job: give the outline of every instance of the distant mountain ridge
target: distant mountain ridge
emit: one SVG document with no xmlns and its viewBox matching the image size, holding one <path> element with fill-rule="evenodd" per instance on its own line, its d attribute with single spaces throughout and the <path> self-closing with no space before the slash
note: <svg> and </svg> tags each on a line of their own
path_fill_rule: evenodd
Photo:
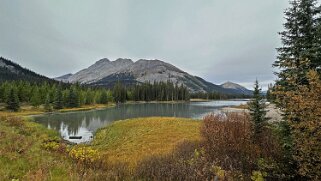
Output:
<svg viewBox="0 0 321 181">
<path fill-rule="evenodd" d="M 56 78 L 56 80 L 73 83 L 80 82 L 78 83 L 96 86 L 112 87 L 115 83 L 119 81 L 127 85 L 133 85 L 146 82 L 151 82 L 149 83 L 170 81 L 176 84 L 185 86 L 192 92 L 216 92 L 228 94 L 238 94 L 251 95 L 252 91 L 248 90 L 240 85 L 233 83 L 234 86 L 228 86 L 228 84 L 218 85 L 208 82 L 199 77 L 191 75 L 175 66 L 160 60 L 149 60 L 141 59 L 135 62 L 130 59 L 120 58 L 114 61 L 105 58 L 96 62 L 92 65 L 74 74 L 69 74 Z"/>
<path fill-rule="evenodd" d="M 228 81 L 229 82 L 226 82 L 220 85 L 222 87 L 228 89 L 232 89 L 241 93 L 245 95 L 252 95 L 253 92 L 250 90 L 249 90 L 246 88 L 238 84 Z"/>
<path fill-rule="evenodd" d="M 9 81 L 13 81 L 22 80 L 32 82 L 39 82 L 43 81 L 52 82 L 56 82 L 56 81 L 47 77 L 36 73 L 26 68 L 21 67 L 20 65 L 2 57 L 0 57 L 0 82 Z"/>
</svg>

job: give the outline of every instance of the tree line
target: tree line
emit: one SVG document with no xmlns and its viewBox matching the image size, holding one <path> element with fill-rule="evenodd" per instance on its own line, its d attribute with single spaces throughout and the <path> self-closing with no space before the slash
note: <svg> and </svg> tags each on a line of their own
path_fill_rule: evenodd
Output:
<svg viewBox="0 0 321 181">
<path fill-rule="evenodd" d="M 22 102 L 37 107 L 43 105 L 47 111 L 51 111 L 52 109 L 75 108 L 85 105 L 100 104 L 106 104 L 110 102 L 121 103 L 128 101 L 189 101 L 189 92 L 186 86 L 174 84 L 170 82 L 162 83 L 145 83 L 131 87 L 127 87 L 118 82 L 113 88 L 109 89 L 94 87 L 83 86 L 79 84 L 69 85 L 71 84 L 53 83 L 44 82 L 40 83 L 32 83 L 28 81 L 6 81 L 0 85 L 0 103 L 6 103 L 6 108 L 14 111 L 18 111 Z"/>
<path fill-rule="evenodd" d="M 252 95 L 238 94 L 225 94 L 217 92 L 209 92 L 211 93 L 203 92 L 198 92 L 196 93 L 191 93 L 190 98 L 196 99 L 200 99 L 215 100 L 224 100 L 228 99 L 245 98 L 252 98 Z"/>
</svg>

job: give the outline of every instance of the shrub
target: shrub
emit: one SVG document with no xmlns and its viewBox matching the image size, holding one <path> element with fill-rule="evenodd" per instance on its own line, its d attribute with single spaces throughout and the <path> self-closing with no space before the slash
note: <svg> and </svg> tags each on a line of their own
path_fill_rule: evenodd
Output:
<svg viewBox="0 0 321 181">
<path fill-rule="evenodd" d="M 204 118 L 203 126 L 201 128 L 201 132 L 203 139 L 202 145 L 205 151 L 205 156 L 208 162 L 219 166 L 228 173 L 228 176 L 235 178 L 241 177 L 250 179 L 253 171 L 260 171 L 267 174 L 263 174 L 266 178 L 273 179 L 282 179 L 286 176 L 283 175 L 284 170 L 283 169 L 284 162 L 283 155 L 284 151 L 281 148 L 280 143 L 273 131 L 273 129 L 268 126 L 263 127 L 259 135 L 254 133 L 254 126 L 248 114 L 244 113 L 227 113 L 229 114 L 213 115 L 209 115 Z"/>
<path fill-rule="evenodd" d="M 142 161 L 138 163 L 136 170 L 136 179 L 139 180 L 141 179 L 146 180 L 180 180 L 184 181 L 193 180 L 212 180 L 215 176 L 214 170 L 209 167 L 204 168 L 206 163 L 203 156 L 204 155 L 203 151 L 196 149 L 199 148 L 199 143 L 187 142 L 185 141 L 177 146 L 174 152 L 170 154 L 154 156 L 147 158 Z"/>
<path fill-rule="evenodd" d="M 66 152 L 66 148 L 67 148 L 66 144 L 61 142 L 61 140 L 57 137 L 58 138 L 46 139 L 44 140 L 41 146 L 42 146 L 42 148 L 49 151 L 53 151 L 57 152 L 64 153 Z"/>
<path fill-rule="evenodd" d="M 78 162 L 82 163 L 86 165 L 90 165 L 94 163 L 100 159 L 100 156 L 98 151 L 93 149 L 89 147 L 82 146 L 78 147 L 76 146 L 70 150 L 69 155 L 70 157 Z"/>
<path fill-rule="evenodd" d="M 204 122 L 201 131 L 202 136 L 204 139 L 204 148 L 206 152 L 206 156 L 209 162 L 213 162 L 220 166 L 224 169 L 239 171 L 243 173 L 249 173 L 256 168 L 256 161 L 259 156 L 259 150 L 258 146 L 253 144 L 252 140 L 252 136 L 251 125 L 249 121 L 250 119 L 247 114 L 240 114 L 230 113 L 226 115 L 209 115 L 204 118 Z"/>
</svg>

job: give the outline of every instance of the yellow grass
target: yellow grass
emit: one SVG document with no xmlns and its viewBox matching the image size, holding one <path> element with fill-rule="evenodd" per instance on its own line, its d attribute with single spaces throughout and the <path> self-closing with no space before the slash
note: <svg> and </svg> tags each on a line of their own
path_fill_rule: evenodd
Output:
<svg viewBox="0 0 321 181">
<path fill-rule="evenodd" d="M 17 112 L 8 111 L 3 109 L 0 112 L 0 117 L 7 117 L 18 116 L 16 117 L 23 116 L 36 115 L 46 113 L 45 109 L 41 106 L 37 108 L 34 107 L 29 105 L 23 105 L 19 111 Z M 116 104 L 111 103 L 107 105 L 103 104 L 85 105 L 81 106 L 83 107 L 75 108 L 66 108 L 56 111 L 59 112 L 69 112 L 84 111 L 96 109 L 102 109 L 114 106 Z"/>
<path fill-rule="evenodd" d="M 110 163 L 127 163 L 131 166 L 135 166 L 137 162 L 146 157 L 168 153 L 172 151 L 177 144 L 185 140 L 196 141 L 200 139 L 200 121 L 182 118 L 149 117 L 151 118 L 140 118 L 115 122 L 111 125 L 98 131 L 94 141 L 92 147 L 99 150 L 103 156 L 104 160 Z"/>
<path fill-rule="evenodd" d="M 235 106 L 231 106 L 231 108 L 244 109 L 248 109 L 248 104 L 240 104 L 242 105 Z"/>
<path fill-rule="evenodd" d="M 212 100 L 208 99 L 204 99 L 196 98 L 194 99 L 190 99 L 190 102 L 208 102 Z"/>
<path fill-rule="evenodd" d="M 99 104 L 89 105 L 85 105 L 81 107 L 77 108 L 65 108 L 58 111 L 60 112 L 67 112 L 82 111 L 97 109 L 102 109 L 115 106 L 115 104 L 113 103 L 109 103 L 111 104 Z"/>
</svg>

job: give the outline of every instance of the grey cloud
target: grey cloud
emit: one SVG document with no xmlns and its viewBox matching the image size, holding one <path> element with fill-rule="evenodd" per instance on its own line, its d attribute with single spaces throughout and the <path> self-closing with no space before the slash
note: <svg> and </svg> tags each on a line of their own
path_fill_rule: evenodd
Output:
<svg viewBox="0 0 321 181">
<path fill-rule="evenodd" d="M 201 1 L 187 0 L 170 0 L 158 1 L 142 0 L 138 1 L 130 0 L 96 0 L 90 1 L 80 0 L 58 1 L 42 0 L 1 0 L 0 5 L 0 55 L 11 59 L 39 73 L 52 77 L 79 70 L 90 65 L 100 58 L 105 57 L 112 59 L 120 57 L 126 57 L 135 59 L 144 58 L 155 58 L 170 62 L 186 71 L 204 78 L 215 83 L 221 83 L 228 80 L 239 82 L 249 87 L 256 77 L 265 84 L 274 80 L 271 65 L 276 55 L 275 48 L 280 46 L 279 38 L 277 32 L 282 30 L 283 12 L 288 5 L 287 0 L 223 0 L 205 0 Z"/>
</svg>

